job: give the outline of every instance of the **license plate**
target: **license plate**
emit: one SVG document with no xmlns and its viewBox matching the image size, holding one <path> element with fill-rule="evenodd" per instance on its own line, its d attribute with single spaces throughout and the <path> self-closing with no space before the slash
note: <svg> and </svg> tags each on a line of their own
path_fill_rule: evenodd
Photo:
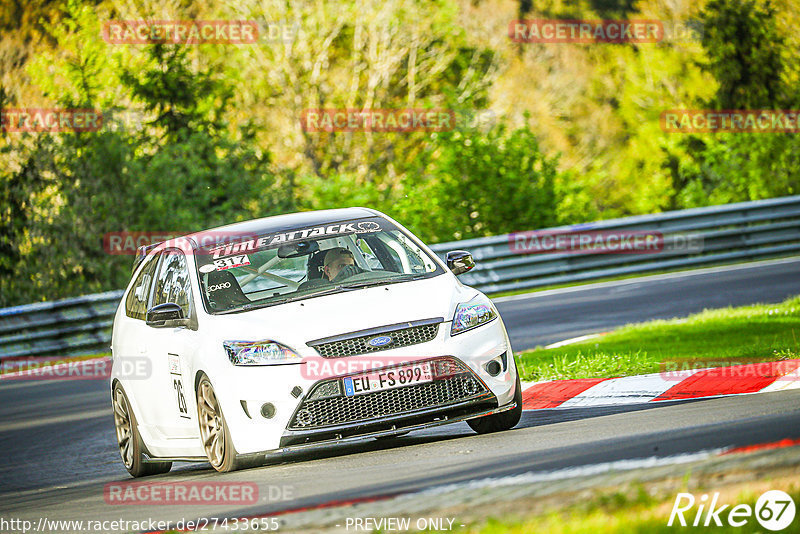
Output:
<svg viewBox="0 0 800 534">
<path fill-rule="evenodd" d="M 430 361 L 425 363 L 417 364 L 380 371 L 366 375 L 355 377 L 347 377 L 343 379 L 346 396 L 351 396 L 374 392 L 421 383 L 431 382 L 433 378 Z"/>
</svg>

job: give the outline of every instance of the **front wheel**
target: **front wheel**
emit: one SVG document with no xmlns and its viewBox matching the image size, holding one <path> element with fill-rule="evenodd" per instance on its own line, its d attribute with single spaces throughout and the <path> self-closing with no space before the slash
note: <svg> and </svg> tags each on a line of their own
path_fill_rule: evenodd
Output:
<svg viewBox="0 0 800 534">
<path fill-rule="evenodd" d="M 125 393 L 121 385 L 116 383 L 112 391 L 112 402 L 117 440 L 121 457 L 126 468 L 133 477 L 137 477 L 165 473 L 171 470 L 172 462 L 145 462 L 144 446 L 138 430 L 135 416 Z"/>
<path fill-rule="evenodd" d="M 213 468 L 220 472 L 229 472 L 257 465 L 257 460 L 246 460 L 238 458 L 230 433 L 220 406 L 210 381 L 204 374 L 197 385 L 197 405 L 200 434 L 206 454 Z"/>
<path fill-rule="evenodd" d="M 515 386 L 514 402 L 516 403 L 516 408 L 495 414 L 468 420 L 467 422 L 474 431 L 480 434 L 484 434 L 508 430 L 512 428 L 518 424 L 521 418 L 522 410 L 522 392 L 519 374 L 517 374 Z"/>
</svg>

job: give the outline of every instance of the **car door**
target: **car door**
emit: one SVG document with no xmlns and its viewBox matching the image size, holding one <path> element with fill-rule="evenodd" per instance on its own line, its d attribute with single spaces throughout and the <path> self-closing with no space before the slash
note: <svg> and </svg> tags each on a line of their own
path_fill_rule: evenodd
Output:
<svg viewBox="0 0 800 534">
<path fill-rule="evenodd" d="M 146 341 L 149 328 L 145 324 L 146 314 L 149 304 L 154 277 L 158 262 L 158 255 L 144 259 L 144 263 L 125 298 L 125 314 L 120 325 L 115 325 L 115 334 L 117 338 L 113 354 L 115 362 L 115 377 L 121 381 L 124 389 L 135 406 L 134 412 L 140 425 L 148 425 L 146 414 L 152 411 L 148 394 L 148 381 L 152 373 L 151 365 L 147 355 L 147 346 Z"/>
<path fill-rule="evenodd" d="M 149 388 L 152 398 L 150 414 L 159 434 L 166 438 L 185 438 L 195 436 L 197 427 L 195 409 L 190 388 L 193 387 L 189 362 L 196 340 L 196 332 L 187 326 L 171 327 L 148 326 L 146 338 L 147 356 L 151 363 L 152 372 Z M 154 282 L 150 307 L 166 303 L 174 303 L 180 306 L 186 318 L 192 319 L 195 311 L 191 295 L 191 283 L 186 256 L 181 250 L 172 248 L 162 251 Z"/>
</svg>

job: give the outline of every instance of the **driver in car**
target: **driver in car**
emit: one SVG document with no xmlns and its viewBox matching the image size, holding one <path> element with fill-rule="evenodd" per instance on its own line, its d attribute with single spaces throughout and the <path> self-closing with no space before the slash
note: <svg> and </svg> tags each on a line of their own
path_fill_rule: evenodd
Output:
<svg viewBox="0 0 800 534">
<path fill-rule="evenodd" d="M 361 272 L 361 270 L 356 267 L 353 255 L 351 251 L 343 247 L 336 247 L 327 251 L 323 263 L 323 275 L 331 282 L 338 282 Z"/>
</svg>

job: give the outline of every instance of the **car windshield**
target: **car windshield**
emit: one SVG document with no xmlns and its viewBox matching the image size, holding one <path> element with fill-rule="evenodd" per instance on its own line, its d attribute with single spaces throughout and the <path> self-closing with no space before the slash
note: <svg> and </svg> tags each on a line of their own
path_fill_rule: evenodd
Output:
<svg viewBox="0 0 800 534">
<path fill-rule="evenodd" d="M 321 295 L 407 281 L 441 274 L 443 270 L 411 237 L 383 218 L 368 218 L 278 232 L 257 233 L 230 243 L 199 249 L 196 258 L 201 290 L 207 309 L 212 314 L 233 313 Z"/>
</svg>

